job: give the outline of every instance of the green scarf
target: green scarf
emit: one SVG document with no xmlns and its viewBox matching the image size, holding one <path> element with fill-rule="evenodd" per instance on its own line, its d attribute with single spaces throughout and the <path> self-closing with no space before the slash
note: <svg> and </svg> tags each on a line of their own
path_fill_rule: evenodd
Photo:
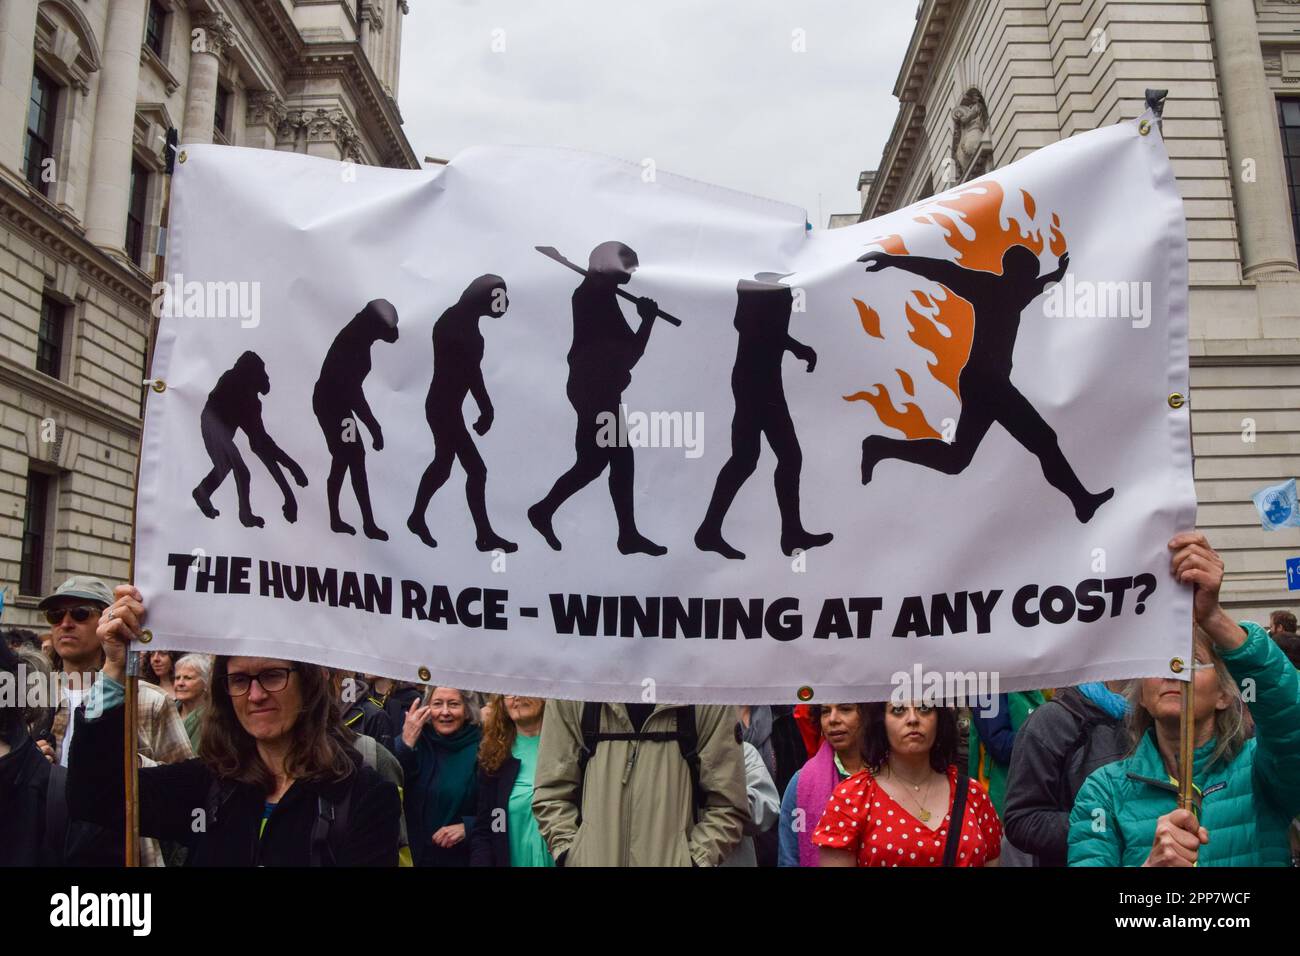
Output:
<svg viewBox="0 0 1300 956">
<path fill-rule="evenodd" d="M 425 792 L 423 815 L 425 827 L 431 833 L 446 825 L 462 822 L 464 816 L 473 814 L 473 800 L 469 798 L 475 794 L 477 753 L 481 732 L 479 727 L 468 723 L 455 733 L 443 736 L 430 727 L 422 736 L 433 752 L 432 779 L 423 781 Z"/>
</svg>

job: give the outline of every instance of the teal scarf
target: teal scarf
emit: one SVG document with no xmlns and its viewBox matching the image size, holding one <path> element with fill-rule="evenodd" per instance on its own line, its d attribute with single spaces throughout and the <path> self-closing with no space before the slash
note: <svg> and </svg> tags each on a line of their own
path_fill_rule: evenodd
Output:
<svg viewBox="0 0 1300 956">
<path fill-rule="evenodd" d="M 423 736 L 433 751 L 432 779 L 424 780 L 425 789 L 424 823 L 431 833 L 444 826 L 461 822 L 464 816 L 473 815 L 473 800 L 469 798 L 475 794 L 477 752 L 481 734 L 480 728 L 468 723 L 457 732 L 445 736 L 428 727 Z"/>
</svg>

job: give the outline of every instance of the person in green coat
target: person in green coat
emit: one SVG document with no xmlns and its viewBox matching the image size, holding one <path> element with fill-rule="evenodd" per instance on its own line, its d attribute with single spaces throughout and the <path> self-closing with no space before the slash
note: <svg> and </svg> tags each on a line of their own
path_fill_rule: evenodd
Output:
<svg viewBox="0 0 1300 956">
<path fill-rule="evenodd" d="M 986 788 L 998 816 L 1002 818 L 1007 779 L 1014 743 L 1021 726 L 1032 712 L 1044 703 L 1046 698 L 1040 690 L 999 694 L 991 710 L 986 712 L 978 708 L 972 708 L 968 750 L 968 775 Z"/>
<path fill-rule="evenodd" d="M 1072 866 L 1288 866 L 1291 862 L 1287 831 L 1292 818 L 1300 812 L 1300 684 L 1296 670 L 1263 628 L 1252 622 L 1234 623 L 1219 604 L 1224 562 L 1200 533 L 1182 533 L 1170 541 L 1174 579 L 1194 586 L 1195 650 L 1195 743 L 1193 779 L 1199 798 L 1199 813 L 1177 808 L 1181 682 L 1156 677 L 1136 682 L 1131 697 L 1137 745 L 1131 756 L 1093 771 L 1079 791 L 1070 818 L 1068 862 Z M 1256 728 L 1254 737 L 1249 736 L 1247 708 Z"/>
<path fill-rule="evenodd" d="M 173 686 L 178 709 L 194 755 L 198 756 L 200 752 L 201 732 L 203 716 L 210 698 L 211 664 L 209 656 L 198 654 L 187 654 L 180 657 L 173 666 Z"/>
</svg>

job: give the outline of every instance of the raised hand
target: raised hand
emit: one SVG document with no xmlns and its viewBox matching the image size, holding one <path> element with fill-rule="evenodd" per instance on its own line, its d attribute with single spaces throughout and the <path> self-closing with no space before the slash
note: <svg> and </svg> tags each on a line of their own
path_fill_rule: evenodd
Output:
<svg viewBox="0 0 1300 956">
<path fill-rule="evenodd" d="M 431 718 L 432 711 L 430 707 L 421 705 L 421 699 L 413 700 L 411 706 L 405 714 L 403 728 L 401 736 L 404 743 L 409 747 L 413 748 L 418 740 L 424 726 Z"/>
</svg>

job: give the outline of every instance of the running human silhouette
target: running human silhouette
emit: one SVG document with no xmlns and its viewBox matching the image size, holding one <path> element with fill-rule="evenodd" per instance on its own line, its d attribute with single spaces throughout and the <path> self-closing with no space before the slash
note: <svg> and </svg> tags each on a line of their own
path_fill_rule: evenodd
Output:
<svg viewBox="0 0 1300 956">
<path fill-rule="evenodd" d="M 488 274 L 476 278 L 464 291 L 458 301 L 441 315 L 433 327 L 433 375 L 425 406 L 426 418 L 434 436 L 435 454 L 420 480 L 414 507 L 406 526 L 431 548 L 438 544 L 427 526 L 425 514 L 431 498 L 449 478 L 454 460 L 459 461 L 466 474 L 466 499 L 476 530 L 476 546 L 481 551 L 515 552 L 517 544 L 494 533 L 488 517 L 485 499 L 487 470 L 465 423 L 462 409 L 467 395 L 472 395 L 481 413 L 472 426 L 477 435 L 485 435 L 494 421 L 494 410 L 483 379 L 481 366 L 485 344 L 479 328 L 479 318 L 503 316 L 508 307 L 506 284 L 500 276 Z"/>
<path fill-rule="evenodd" d="M 740 280 L 737 289 L 737 305 L 734 324 L 740 336 L 730 382 L 735 402 L 731 433 L 732 453 L 718 475 L 705 518 L 694 536 L 695 545 L 702 550 L 715 552 L 731 559 L 745 559 L 745 554 L 728 543 L 722 535 L 722 525 L 737 493 L 756 469 L 761 449 L 761 438 L 765 436 L 777 459 L 774 482 L 781 523 L 780 546 L 785 555 L 830 543 L 832 533 L 810 533 L 802 526 L 799 496 L 802 454 L 784 393 L 781 364 L 786 351 L 805 363 L 808 374 L 814 371 L 818 359 L 814 350 L 788 334 L 794 298 L 791 288 L 780 281 L 788 276 L 761 272 L 751 280 Z"/>
<path fill-rule="evenodd" d="M 668 550 L 639 533 L 634 517 L 634 449 L 622 441 L 607 441 L 608 429 L 601 419 L 621 415 L 622 391 L 631 383 L 631 371 L 643 355 L 658 308 L 656 301 L 644 296 L 635 301 L 641 322 L 633 333 L 619 306 L 616 291 L 630 280 L 639 263 L 635 252 L 621 242 L 610 241 L 599 245 L 590 253 L 588 273 L 572 295 L 573 337 L 567 359 L 570 370 L 565 390 L 577 415 L 574 464 L 557 479 L 547 496 L 527 510 L 528 520 L 554 550 L 562 549 L 552 525 L 554 514 L 562 504 L 609 468 L 608 485 L 618 525 L 617 547 L 622 554 L 664 555 Z M 617 435 L 627 434 L 620 422 Z"/>
<path fill-rule="evenodd" d="M 355 535 L 355 528 L 342 520 L 339 508 L 339 496 L 345 475 L 349 475 L 363 520 L 363 531 L 368 538 L 387 541 L 388 535 L 374 522 L 365 467 L 365 453 L 356 422 L 358 418 L 369 430 L 375 452 L 383 449 L 382 431 L 367 402 L 362 384 L 371 370 L 371 347 L 376 341 L 395 342 L 398 338 L 398 315 L 392 304 L 383 299 L 374 299 L 358 312 L 338 334 L 327 352 L 312 397 L 312 407 L 324 435 L 332 460 L 327 482 L 327 492 L 331 531 Z"/>
<path fill-rule="evenodd" d="M 974 327 L 969 357 L 958 378 L 961 413 L 952 443 L 939 439 L 903 440 L 871 435 L 862 444 L 861 483 L 869 484 L 876 466 L 886 458 L 910 462 L 948 474 L 958 474 L 966 468 L 992 424 L 997 421 L 1025 448 L 1038 457 L 1046 480 L 1070 499 L 1079 522 L 1088 523 L 1100 506 L 1114 495 L 1113 487 L 1095 494 L 1088 492 L 1063 455 L 1055 432 L 1010 380 L 1015 342 L 1023 310 L 1051 283 L 1061 281 L 1069 265 L 1068 252 L 1059 258 L 1057 270 L 1040 276 L 1038 256 L 1026 246 L 1014 245 L 1003 254 L 1001 274 L 966 268 L 951 261 L 917 256 L 872 252 L 859 258 L 869 273 L 892 266 L 942 284 L 973 307 Z"/>
<path fill-rule="evenodd" d="M 253 351 L 246 351 L 236 361 L 232 368 L 222 373 L 208 397 L 200 417 L 201 435 L 213 467 L 192 492 L 193 498 L 204 515 L 214 519 L 221 513 L 212 505 L 211 496 L 233 471 L 237 493 L 240 522 L 247 527 L 264 527 L 264 520 L 252 511 L 250 501 L 250 473 L 233 439 L 236 431 L 243 429 L 252 453 L 260 459 L 283 493 L 283 516 L 291 523 L 297 520 L 297 503 L 293 492 L 280 467 L 287 467 L 300 487 L 307 487 L 308 481 L 303 470 L 268 434 L 263 423 L 261 396 L 270 393 L 270 383 L 263 359 Z"/>
</svg>

